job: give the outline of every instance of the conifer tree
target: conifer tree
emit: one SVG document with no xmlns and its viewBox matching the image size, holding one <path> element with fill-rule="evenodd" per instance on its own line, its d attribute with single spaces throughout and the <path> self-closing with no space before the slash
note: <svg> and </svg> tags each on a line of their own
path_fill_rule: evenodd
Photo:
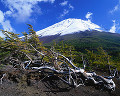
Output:
<svg viewBox="0 0 120 96">
<path fill-rule="evenodd" d="M 25 32 L 23 32 L 24 38 L 23 37 L 21 38 L 20 39 L 19 34 L 15 34 L 15 33 L 2 30 L 1 30 L 5 36 L 5 38 L 4 39 L 0 37 L 0 53 L 1 51 L 0 55 L 3 57 L 5 56 L 5 58 L 9 56 L 13 56 L 20 60 L 20 61 L 24 61 L 26 55 L 31 61 L 33 57 L 35 57 L 36 52 L 37 54 L 36 49 L 40 51 L 44 49 L 43 45 L 42 47 L 42 42 L 39 41 L 38 35 L 36 35 L 36 33 L 33 29 L 32 25 L 28 24 L 29 26 L 28 30 L 29 29 L 28 33 L 30 34 L 28 34 Z M 8 56 L 6 56 L 5 55 L 6 52 Z M 3 54 L 4 56 L 2 56 Z"/>
<path fill-rule="evenodd" d="M 29 31 L 28 30 L 29 34 L 29 36 L 28 34 L 29 38 L 28 42 L 34 46 L 36 48 L 42 45 L 42 42 L 40 42 L 39 37 L 34 30 L 32 25 L 28 24 L 26 24 L 30 27 L 28 27 Z M 25 35 L 26 35 L 26 34 L 25 33 Z"/>
<path fill-rule="evenodd" d="M 111 57 L 112 56 L 108 55 L 108 53 L 101 47 L 99 47 L 99 49 L 98 47 L 96 51 L 91 50 L 93 51 L 87 50 L 87 54 L 89 62 L 90 65 L 94 67 L 98 66 L 97 67 L 105 68 L 106 65 L 108 65 L 112 64 Z"/>
<path fill-rule="evenodd" d="M 54 51 L 58 52 L 62 54 L 68 58 L 73 62 L 75 62 L 73 63 L 77 66 L 83 66 L 83 61 L 81 57 L 85 55 L 84 54 L 75 50 L 75 48 L 71 45 L 65 44 L 62 40 L 58 45 L 55 41 L 53 45 L 55 46 L 53 46 L 54 50 Z"/>
</svg>

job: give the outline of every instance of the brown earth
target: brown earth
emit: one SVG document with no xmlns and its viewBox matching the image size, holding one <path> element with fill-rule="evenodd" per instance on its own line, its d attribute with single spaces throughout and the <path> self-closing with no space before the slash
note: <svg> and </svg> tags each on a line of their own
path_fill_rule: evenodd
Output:
<svg viewBox="0 0 120 96">
<path fill-rule="evenodd" d="M 54 78 L 55 77 L 50 77 L 42 80 L 42 78 L 43 78 L 41 74 L 35 71 L 29 70 L 21 70 L 10 67 L 12 66 L 8 66 L 5 68 L 1 69 L 0 75 L 1 74 L 5 73 L 8 74 L 4 77 L 3 82 L 4 83 L 0 84 L 0 96 L 120 96 L 120 80 L 115 78 L 114 77 L 114 81 L 116 84 L 116 90 L 112 92 L 109 92 L 105 90 L 101 90 L 95 87 L 95 86 L 90 85 L 82 86 L 84 85 L 77 87 L 79 88 L 72 88 L 70 87 L 66 84 L 59 80 Z M 100 71 L 99 73 L 101 73 Z"/>
</svg>

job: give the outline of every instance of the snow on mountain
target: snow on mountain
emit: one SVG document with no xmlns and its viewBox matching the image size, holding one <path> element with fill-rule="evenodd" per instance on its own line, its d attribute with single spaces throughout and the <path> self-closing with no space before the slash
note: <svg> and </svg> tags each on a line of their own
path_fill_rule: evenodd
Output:
<svg viewBox="0 0 120 96">
<path fill-rule="evenodd" d="M 69 34 L 76 32 L 88 30 L 94 30 L 103 31 L 99 29 L 101 29 L 101 27 L 93 23 L 89 20 L 74 19 L 67 19 L 65 20 L 64 20 L 51 26 L 46 28 L 39 31 L 37 31 L 37 35 L 42 36 L 46 36 L 60 34 L 62 35 Z"/>
</svg>

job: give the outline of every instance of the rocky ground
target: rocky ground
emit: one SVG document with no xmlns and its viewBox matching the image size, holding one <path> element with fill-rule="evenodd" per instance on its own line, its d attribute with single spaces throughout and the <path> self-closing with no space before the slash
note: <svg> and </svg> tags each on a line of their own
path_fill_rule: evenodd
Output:
<svg viewBox="0 0 120 96">
<path fill-rule="evenodd" d="M 116 90 L 112 92 L 110 92 L 103 90 L 98 89 L 91 85 L 84 86 L 80 86 L 77 88 L 72 88 L 65 84 L 61 81 L 59 80 L 55 80 L 53 77 L 42 80 L 41 74 L 38 73 L 34 71 L 29 70 L 21 70 L 15 69 L 10 66 L 7 66 L 7 68 L 2 69 L 0 73 L 1 74 L 6 73 L 6 75 L 3 80 L 2 84 L 0 84 L 0 96 L 120 96 L 120 80 L 115 78 L 114 77 L 114 81 L 116 84 Z"/>
</svg>

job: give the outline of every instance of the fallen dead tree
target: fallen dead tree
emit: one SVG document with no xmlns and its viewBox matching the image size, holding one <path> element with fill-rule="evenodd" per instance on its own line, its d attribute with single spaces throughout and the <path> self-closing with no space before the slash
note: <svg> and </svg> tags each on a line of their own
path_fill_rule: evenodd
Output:
<svg viewBox="0 0 120 96">
<path fill-rule="evenodd" d="M 90 72 L 90 73 L 85 71 L 84 69 L 78 68 L 77 67 L 72 65 L 72 67 L 73 67 L 75 68 L 70 68 L 69 65 L 68 66 L 65 62 L 64 64 L 59 65 L 60 69 L 54 69 L 56 68 L 52 66 L 48 66 L 34 67 L 31 68 L 35 69 L 40 71 L 38 72 L 42 72 L 48 74 L 43 78 L 49 77 L 54 75 L 56 76 L 65 83 L 66 83 L 71 86 L 74 87 L 79 87 L 80 85 L 84 85 L 87 81 L 87 83 L 91 83 L 91 81 L 94 85 L 98 86 L 101 86 L 102 89 L 106 89 L 112 91 L 116 90 L 115 89 L 115 85 L 116 86 L 113 80 L 112 81 L 113 76 L 104 77 L 96 74 L 95 72 Z"/>
<path fill-rule="evenodd" d="M 50 51 L 50 53 L 51 53 L 53 57 L 51 61 L 51 62 L 48 63 L 44 62 L 40 62 L 39 64 L 40 66 L 38 67 L 34 67 L 34 62 L 33 65 L 31 68 L 32 69 L 38 70 L 38 72 L 42 72 L 44 74 L 44 78 L 43 79 L 45 79 L 47 77 L 53 76 L 57 76 L 60 80 L 69 85 L 73 87 L 79 87 L 81 85 L 85 85 L 86 82 L 89 83 L 93 82 L 92 83 L 92 84 L 97 86 L 101 86 L 101 89 L 106 89 L 110 91 L 114 91 L 116 86 L 113 80 L 112 79 L 114 76 L 115 78 L 115 73 L 110 76 L 102 76 L 98 75 L 94 72 L 87 72 L 83 69 L 76 67 L 68 58 L 61 54 L 57 53 L 53 51 Z M 41 54 L 42 54 L 43 57 L 47 56 L 48 54 L 47 55 L 40 52 L 32 46 L 35 50 Z M 32 63 L 32 61 L 29 61 L 27 65 L 26 67 L 25 65 L 25 68 L 29 67 Z"/>
<path fill-rule="evenodd" d="M 49 51 L 45 51 L 47 52 L 43 54 L 43 53 L 39 51 L 30 44 L 30 46 L 43 58 L 39 59 L 38 58 L 39 57 L 35 57 L 38 59 L 34 59 L 34 60 L 27 54 L 23 52 L 20 53 L 22 54 L 28 58 L 28 60 L 23 62 L 18 58 L 10 57 L 10 61 L 15 68 L 17 66 L 18 69 L 18 66 L 23 69 L 28 70 L 38 70 L 36 71 L 44 75 L 45 76 L 41 79 L 44 80 L 46 78 L 53 76 L 55 76 L 65 83 L 72 87 L 79 87 L 81 85 L 85 85 L 87 83 L 92 83 L 93 85 L 101 87 L 101 89 L 106 89 L 110 91 L 114 91 L 116 86 L 113 80 L 111 79 L 116 76 L 115 75 L 117 71 L 115 70 L 111 76 L 102 76 L 98 75 L 94 72 L 86 72 L 85 69 L 79 68 L 74 65 L 73 62 L 63 55 L 59 53 L 55 52 L 51 50 Z M 0 80 L 1 78 L 1 84 L 3 79 L 6 74 L 2 74 Z M 45 58 L 49 59 L 48 62 Z"/>
</svg>

